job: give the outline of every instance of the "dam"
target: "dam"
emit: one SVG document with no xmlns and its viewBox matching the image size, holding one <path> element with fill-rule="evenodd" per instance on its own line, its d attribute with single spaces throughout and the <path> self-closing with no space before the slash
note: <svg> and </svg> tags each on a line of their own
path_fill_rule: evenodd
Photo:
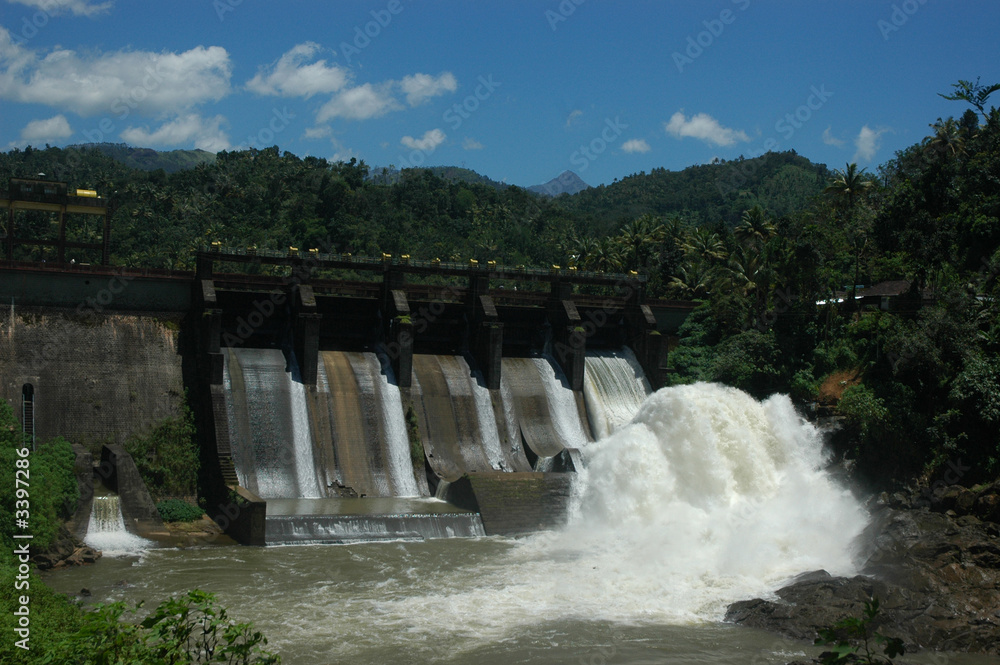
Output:
<svg viewBox="0 0 1000 665">
<path fill-rule="evenodd" d="M 579 272 L 554 266 L 550 269 L 414 261 L 407 257 L 364 258 L 311 252 L 212 248 L 196 253 L 197 271 L 126 270 L 102 266 L 0 262 L 0 315 L 6 329 L 0 337 L 3 395 L 41 440 L 58 435 L 88 443 L 111 438 L 117 443 L 178 409 L 185 396 L 196 420 L 211 516 L 241 543 L 266 544 L 524 534 L 563 523 L 574 472 L 581 470 L 579 449 L 627 424 L 649 393 L 664 384 L 668 340 L 695 304 L 646 300 L 644 276 Z M 368 279 L 344 280 L 344 270 Z"/>
</svg>

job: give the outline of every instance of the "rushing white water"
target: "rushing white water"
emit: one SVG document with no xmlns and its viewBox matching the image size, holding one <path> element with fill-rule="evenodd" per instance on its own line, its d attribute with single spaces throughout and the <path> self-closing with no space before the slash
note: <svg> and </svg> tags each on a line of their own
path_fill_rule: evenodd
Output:
<svg viewBox="0 0 1000 665">
<path fill-rule="evenodd" d="M 580 475 L 570 524 L 565 529 L 515 541 L 497 538 L 361 544 L 343 547 L 209 548 L 180 552 L 164 549 L 149 554 L 141 574 L 127 573 L 140 586 L 134 590 L 112 586 L 123 573 L 107 573 L 109 598 L 150 599 L 183 592 L 195 585 L 219 593 L 220 599 L 264 631 L 288 662 L 312 664 L 347 661 L 363 664 L 401 661 L 503 663 L 611 662 L 782 663 L 807 657 L 788 641 L 716 623 L 732 601 L 768 595 L 794 575 L 821 567 L 837 575 L 854 573 L 850 542 L 865 526 L 866 515 L 852 496 L 821 470 L 824 460 L 819 433 L 797 415 L 785 396 L 758 402 L 741 392 L 709 383 L 664 389 L 649 397 L 632 421 L 611 436 L 582 449 L 587 469 Z M 78 590 L 82 581 L 75 577 L 64 588 Z"/>
<path fill-rule="evenodd" d="M 617 351 L 588 352 L 585 361 L 584 393 L 591 428 L 597 440 L 606 437 L 630 421 L 638 411 L 641 405 L 652 391 L 640 365 L 631 350 L 626 347 Z"/>
<path fill-rule="evenodd" d="M 317 478 L 305 385 L 300 382 L 294 361 L 288 368 L 284 353 L 277 349 L 231 349 L 224 367 L 223 385 L 225 390 L 233 459 L 241 485 L 248 487 L 263 498 L 288 498 L 293 497 L 316 498 L 324 496 Z M 242 391 L 234 388 L 230 363 L 238 363 L 242 379 Z M 240 417 L 241 408 L 245 415 Z"/>
<path fill-rule="evenodd" d="M 115 556 L 140 554 L 151 546 L 152 542 L 127 531 L 121 511 L 119 497 L 116 495 L 94 496 L 87 533 L 84 539 L 89 546 L 102 551 L 104 555 Z"/>
<path fill-rule="evenodd" d="M 542 357 L 532 359 L 544 384 L 547 399 L 554 426 L 565 447 L 578 447 L 586 444 L 589 439 L 583 429 L 574 393 L 565 385 L 556 373 L 556 364 L 548 358 Z"/>
<path fill-rule="evenodd" d="M 305 385 L 298 381 L 292 381 L 290 377 L 289 391 L 292 415 L 292 432 L 295 470 L 298 487 L 298 496 L 304 498 L 320 498 L 326 495 L 320 488 L 316 473 L 316 467 L 306 393 Z"/>
<path fill-rule="evenodd" d="M 459 626 L 464 617 L 476 616 L 477 628 L 496 637 L 525 622 L 578 617 L 593 621 L 675 624 L 720 620 L 729 602 L 767 594 L 793 575 L 822 568 L 839 575 L 853 573 L 851 542 L 866 525 L 867 515 L 855 499 L 821 470 L 824 460 L 820 433 L 797 414 L 787 396 L 775 396 L 762 403 L 740 391 L 709 383 L 662 389 L 647 400 L 631 422 L 611 436 L 582 449 L 587 467 L 579 478 L 569 526 L 558 532 L 543 533 L 518 543 L 502 560 L 470 570 L 469 588 L 399 600 L 380 607 L 394 617 L 430 617 L 426 630 L 446 630 L 445 626 Z"/>
<path fill-rule="evenodd" d="M 382 406 L 382 415 L 388 453 L 388 471 L 397 497 L 415 497 L 421 495 L 414 475 L 410 452 L 410 448 L 401 396 L 388 359 L 383 364 L 375 354 L 366 352 L 365 356 L 368 361 L 374 386 L 379 396 L 379 401 Z"/>
</svg>

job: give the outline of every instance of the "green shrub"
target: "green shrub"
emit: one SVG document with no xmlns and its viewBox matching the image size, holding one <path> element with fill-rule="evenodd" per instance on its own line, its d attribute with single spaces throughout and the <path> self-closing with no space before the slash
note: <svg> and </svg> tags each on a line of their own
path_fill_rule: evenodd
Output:
<svg viewBox="0 0 1000 665">
<path fill-rule="evenodd" d="M 164 522 L 188 522 L 200 519 L 204 514 L 204 510 L 179 499 L 167 499 L 156 504 L 156 508 Z"/>
<path fill-rule="evenodd" d="M 193 416 L 189 408 L 184 403 L 180 415 L 164 419 L 146 435 L 134 435 L 126 441 L 125 448 L 131 455 L 152 497 L 196 495 L 199 461 Z"/>
<path fill-rule="evenodd" d="M 847 387 L 838 403 L 837 409 L 847 420 L 849 424 L 857 429 L 863 439 L 882 429 L 889 416 L 889 412 L 883 400 L 875 394 L 873 390 L 863 384 Z"/>
<path fill-rule="evenodd" d="M 407 427 L 407 431 L 410 444 L 411 462 L 416 466 L 424 467 L 425 459 L 425 453 L 420 436 L 417 418 L 416 414 L 413 409 L 412 405 L 408 405 L 405 416 Z"/>
<path fill-rule="evenodd" d="M 832 650 L 823 654 L 820 662 L 824 665 L 839 665 L 849 663 L 862 663 L 866 665 L 890 665 L 895 657 L 906 653 L 901 638 L 888 638 L 873 630 L 873 626 L 880 612 L 879 599 L 875 597 L 865 603 L 862 617 L 848 617 L 838 622 L 833 626 L 818 631 L 820 637 L 816 639 L 815 644 L 834 645 Z M 885 658 L 881 657 L 876 650 L 879 645 Z"/>
<path fill-rule="evenodd" d="M 33 537 L 32 548 L 41 551 L 51 544 L 59 530 L 61 521 L 73 515 L 79 495 L 74 469 L 75 456 L 70 444 L 60 437 L 40 446 L 23 459 L 18 453 L 22 429 L 7 402 L 0 402 L 0 542 L 11 543 L 14 532 L 24 532 L 16 526 L 18 519 L 26 519 Z"/>
</svg>

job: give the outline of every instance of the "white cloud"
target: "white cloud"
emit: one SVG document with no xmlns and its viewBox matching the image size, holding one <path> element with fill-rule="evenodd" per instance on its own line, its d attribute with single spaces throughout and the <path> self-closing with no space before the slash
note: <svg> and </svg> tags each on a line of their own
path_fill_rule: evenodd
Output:
<svg viewBox="0 0 1000 665">
<path fill-rule="evenodd" d="M 68 122 L 64 115 L 60 114 L 51 118 L 31 121 L 23 128 L 20 135 L 23 142 L 28 143 L 34 142 L 43 143 L 58 139 L 66 138 L 72 135 L 72 131 Z"/>
<path fill-rule="evenodd" d="M 246 84 L 247 89 L 258 94 L 308 98 L 316 94 L 333 93 L 343 88 L 348 82 L 348 71 L 336 65 L 328 65 L 324 59 L 309 63 L 321 49 L 320 45 L 313 42 L 306 42 L 297 45 L 281 56 L 278 61 L 268 66 L 259 67 L 257 74 Z"/>
<path fill-rule="evenodd" d="M 568 116 L 566 120 L 565 127 L 570 128 L 575 122 L 578 119 L 583 116 L 583 111 L 579 109 L 574 109 Z"/>
<path fill-rule="evenodd" d="M 426 131 L 421 139 L 415 139 L 410 136 L 404 136 L 401 140 L 401 144 L 409 149 L 427 152 L 432 152 L 441 144 L 446 140 L 446 134 L 440 129 L 435 129 Z"/>
<path fill-rule="evenodd" d="M 666 132 L 678 138 L 691 137 L 719 146 L 729 146 L 739 141 L 747 142 L 751 139 L 745 132 L 721 126 L 719 122 L 707 114 L 701 113 L 694 115 L 688 120 L 682 111 L 677 111 L 665 125 Z"/>
<path fill-rule="evenodd" d="M 337 117 L 355 120 L 362 120 L 381 116 L 390 111 L 402 108 L 389 90 L 389 85 L 384 84 L 376 86 L 369 83 L 341 91 L 319 109 L 316 121 L 321 123 Z"/>
<path fill-rule="evenodd" d="M 852 159 L 853 162 L 869 162 L 873 159 L 881 144 L 881 136 L 888 130 L 884 128 L 874 130 L 865 125 L 860 131 L 854 142 L 856 148 L 856 152 Z"/>
<path fill-rule="evenodd" d="M 78 16 L 91 16 L 108 11 L 113 6 L 113 2 L 104 2 L 97 4 L 93 4 L 85 0 L 7 0 L 11 3 L 18 3 L 41 10 L 50 15 L 59 15 L 68 12 Z"/>
<path fill-rule="evenodd" d="M 647 142 L 643 139 L 631 139 L 622 144 L 622 151 L 628 153 L 645 153 L 650 151 L 651 149 Z"/>
<path fill-rule="evenodd" d="M 313 127 L 311 128 L 307 128 L 304 133 L 303 138 L 313 140 L 330 137 L 332 133 L 330 127 Z"/>
<path fill-rule="evenodd" d="M 43 56 L 13 44 L 7 31 L 0 27 L 0 99 L 17 102 L 42 104 L 86 116 L 103 114 L 124 119 L 133 113 L 152 116 L 183 111 L 209 100 L 218 101 L 230 92 L 231 65 L 228 52 L 224 48 L 199 46 L 183 53 L 131 51 L 80 54 L 66 49 L 55 50 Z"/>
<path fill-rule="evenodd" d="M 192 144 L 197 148 L 212 152 L 229 149 L 230 145 L 229 138 L 221 127 L 228 122 L 221 114 L 211 118 L 203 118 L 197 114 L 188 114 L 169 121 L 152 132 L 146 127 L 128 127 L 121 134 L 122 139 L 134 145 L 143 146 L 183 146 Z"/>
<path fill-rule="evenodd" d="M 466 137 L 463 141 L 462 146 L 464 150 L 479 150 L 484 149 L 485 146 L 480 142 L 470 137 Z"/>
<path fill-rule="evenodd" d="M 844 145 L 844 141 L 832 135 L 832 126 L 827 127 L 822 134 L 822 139 L 825 144 L 839 147 Z"/>
<path fill-rule="evenodd" d="M 400 83 L 402 89 L 406 96 L 407 103 L 411 106 L 416 106 L 436 96 L 457 90 L 457 81 L 451 72 L 445 72 L 436 78 L 428 74 L 418 73 L 404 77 Z"/>
</svg>

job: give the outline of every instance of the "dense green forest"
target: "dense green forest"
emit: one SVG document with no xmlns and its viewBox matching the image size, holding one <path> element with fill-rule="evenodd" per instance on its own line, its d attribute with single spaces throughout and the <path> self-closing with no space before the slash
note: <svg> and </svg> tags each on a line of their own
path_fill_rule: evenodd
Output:
<svg viewBox="0 0 1000 665">
<path fill-rule="evenodd" d="M 701 301 L 670 356 L 674 382 L 715 379 L 762 396 L 782 390 L 803 403 L 834 407 L 849 423 L 843 453 L 859 462 L 859 471 L 882 484 L 937 472 L 956 460 L 972 466 L 967 479 L 983 479 L 1000 472 L 1000 360 L 1000 315 L 995 300 L 1000 260 L 1000 114 L 984 105 L 992 89 L 962 81 L 948 97 L 972 105 L 965 113 L 930 123 L 926 139 L 900 152 L 872 173 L 851 163 L 832 172 L 792 152 L 633 175 L 609 185 L 551 198 L 491 181 L 462 169 L 414 169 L 373 173 L 363 161 L 335 162 L 283 153 L 277 148 L 219 153 L 215 160 L 172 173 L 134 169 L 93 148 L 28 148 L 0 154 L 0 178 L 41 173 L 108 196 L 114 203 L 112 261 L 119 266 L 192 268 L 192 250 L 216 240 L 232 246 L 296 247 L 367 255 L 408 253 L 416 258 L 496 260 L 504 264 L 573 265 L 592 270 L 638 270 L 650 276 L 649 295 Z M 891 311 L 855 306 L 855 288 L 890 280 L 905 284 Z M 41 237 L 51 233 L 51 219 L 33 218 L 22 226 Z M 46 259 L 37 248 L 17 259 Z"/>
</svg>

